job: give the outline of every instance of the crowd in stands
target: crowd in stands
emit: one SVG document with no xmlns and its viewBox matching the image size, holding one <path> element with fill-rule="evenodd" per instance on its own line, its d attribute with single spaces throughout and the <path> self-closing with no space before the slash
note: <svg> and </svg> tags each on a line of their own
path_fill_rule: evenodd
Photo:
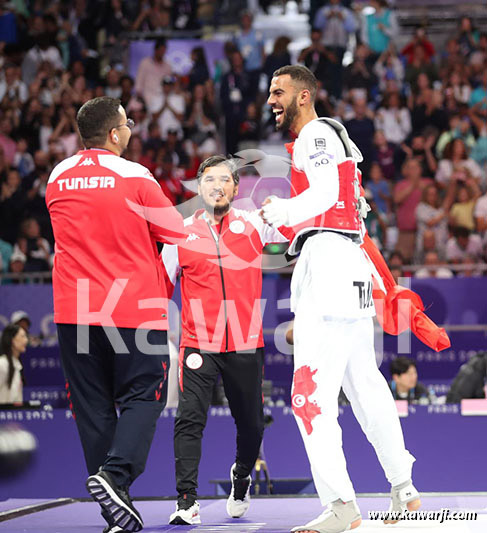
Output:
<svg viewBox="0 0 487 533">
<path fill-rule="evenodd" d="M 147 31 L 193 29 L 200 27 L 205 14 L 194 0 L 152 0 L 146 4 L 130 0 L 55 2 L 45 0 L 9 3 L 0 0 L 0 265 L 0 272 L 34 272 L 51 270 L 54 241 L 44 198 L 48 177 L 53 166 L 80 148 L 75 119 L 77 110 L 87 99 L 103 95 L 119 98 L 135 124 L 125 157 L 147 166 L 175 205 L 193 196 L 183 182 L 194 177 L 199 163 L 209 155 L 255 147 L 264 139 L 282 142 L 284 135 L 275 132 L 274 121 L 265 103 L 268 84 L 274 70 L 292 61 L 289 36 L 278 36 L 269 54 L 261 34 L 254 29 L 252 13 L 243 12 L 235 22 L 233 38 L 224 43 L 225 58 L 209 66 L 203 47 L 195 47 L 191 53 L 192 67 L 187 75 L 178 77 L 166 58 L 167 44 L 164 38 L 157 38 L 153 54 L 141 60 L 135 79 L 128 74 L 128 31 Z M 394 42 L 399 30 L 396 14 L 385 0 L 365 2 L 376 10 L 363 15 L 364 2 L 355 10 L 342 0 L 328 0 L 311 15 L 310 43 L 296 59 L 311 69 L 319 81 L 316 112 L 341 120 L 365 157 L 361 167 L 367 197 L 373 209 L 367 219 L 367 229 L 388 257 L 394 274 L 442 277 L 485 275 L 487 236 L 487 33 L 477 30 L 467 16 L 459 19 L 458 30 L 441 49 L 436 49 L 424 28 L 418 28 L 410 42 L 400 50 Z M 344 60 L 348 50 L 354 54 L 349 63 Z"/>
</svg>

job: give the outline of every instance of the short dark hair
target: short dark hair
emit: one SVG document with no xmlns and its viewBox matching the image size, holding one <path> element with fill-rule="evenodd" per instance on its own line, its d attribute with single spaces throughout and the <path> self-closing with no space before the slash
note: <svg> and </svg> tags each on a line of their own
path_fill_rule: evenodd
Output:
<svg viewBox="0 0 487 533">
<path fill-rule="evenodd" d="M 390 262 L 394 257 L 398 257 L 403 264 L 405 260 L 403 255 L 399 250 L 395 250 L 390 254 L 389 259 Z"/>
<path fill-rule="evenodd" d="M 86 148 L 97 147 L 103 146 L 106 142 L 109 131 L 119 125 L 120 119 L 120 109 L 121 103 L 119 99 L 104 96 L 92 99 L 86 102 L 79 110 L 77 116 L 77 122 L 81 138 Z"/>
<path fill-rule="evenodd" d="M 410 358 L 402 356 L 394 359 L 390 364 L 390 371 L 391 375 L 400 375 L 408 371 L 411 366 L 414 366 L 416 369 L 416 362 Z"/>
<path fill-rule="evenodd" d="M 167 47 L 167 42 L 166 38 L 162 37 L 159 37 L 155 42 L 154 50 L 155 50 L 161 47 Z"/>
<path fill-rule="evenodd" d="M 197 179 L 199 183 L 204 172 L 207 168 L 224 165 L 230 170 L 235 185 L 238 185 L 239 181 L 239 177 L 238 170 L 237 166 L 233 158 L 220 155 L 214 155 L 209 157 L 201 163 L 198 169 L 197 174 Z"/>
<path fill-rule="evenodd" d="M 316 77 L 307 67 L 300 65 L 287 65 L 274 71 L 273 77 L 288 75 L 292 78 L 291 79 L 310 91 L 311 101 L 314 102 L 316 96 L 318 84 Z"/>
<path fill-rule="evenodd" d="M 453 234 L 455 238 L 464 238 L 468 239 L 469 238 L 471 234 L 471 230 L 469 228 L 462 226 L 457 226 L 453 228 Z"/>
<path fill-rule="evenodd" d="M 132 85 L 134 85 L 134 81 L 132 77 L 128 75 L 124 74 L 126 75 L 121 76 L 121 77 L 119 81 L 120 84 L 125 81 L 129 81 Z"/>
</svg>

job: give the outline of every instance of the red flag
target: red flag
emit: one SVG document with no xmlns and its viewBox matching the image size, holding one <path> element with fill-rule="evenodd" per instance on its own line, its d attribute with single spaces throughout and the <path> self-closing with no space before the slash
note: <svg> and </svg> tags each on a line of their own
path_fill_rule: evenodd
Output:
<svg viewBox="0 0 487 533">
<path fill-rule="evenodd" d="M 367 233 L 362 247 L 374 265 L 383 282 L 386 292 L 380 287 L 378 282 L 374 278 L 374 286 L 373 295 L 378 319 L 386 333 L 397 335 L 410 328 L 419 340 L 436 351 L 441 351 L 451 346 L 450 340 L 445 330 L 437 326 L 424 312 L 424 306 L 420 296 L 411 290 L 397 285 L 382 255 Z"/>
</svg>

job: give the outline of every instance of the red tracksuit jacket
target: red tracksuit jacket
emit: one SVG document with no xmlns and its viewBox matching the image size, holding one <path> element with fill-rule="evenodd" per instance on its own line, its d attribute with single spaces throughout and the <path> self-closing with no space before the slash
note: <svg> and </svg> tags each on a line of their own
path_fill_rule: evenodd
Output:
<svg viewBox="0 0 487 533">
<path fill-rule="evenodd" d="M 181 348 L 192 347 L 205 351 L 218 353 L 245 350 L 254 350 L 263 345 L 261 306 L 262 272 L 262 247 L 271 242 L 285 242 L 286 240 L 278 231 L 263 223 L 257 211 L 249 212 L 232 208 L 218 226 L 213 226 L 204 217 L 204 210 L 199 210 L 185 221 L 186 241 L 176 246 L 165 246 L 161 254 L 166 276 L 167 292 L 171 295 L 179 273 L 181 277 L 182 311 L 182 327 Z"/>
<path fill-rule="evenodd" d="M 54 304 L 54 322 L 61 323 L 101 325 L 128 328 L 167 330 L 167 298 L 156 242 L 177 243 L 184 233 L 183 219 L 166 197 L 150 172 L 140 164 L 131 162 L 101 148 L 81 151 L 58 164 L 51 173 L 47 186 L 46 201 L 50 214 L 56 243 L 53 276 Z"/>
</svg>

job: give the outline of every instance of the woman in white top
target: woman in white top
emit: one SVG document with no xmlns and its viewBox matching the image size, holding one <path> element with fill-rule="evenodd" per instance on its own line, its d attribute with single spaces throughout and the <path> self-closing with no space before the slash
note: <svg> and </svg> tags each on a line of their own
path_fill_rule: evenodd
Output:
<svg viewBox="0 0 487 533">
<path fill-rule="evenodd" d="M 28 337 L 26 331 L 20 326 L 14 324 L 10 324 L 3 330 L 0 341 L 0 404 L 9 404 L 23 401 L 23 382 L 21 373 L 22 369 L 22 365 L 20 361 L 20 355 L 25 352 L 28 342 Z"/>
<path fill-rule="evenodd" d="M 384 100 L 383 106 L 378 109 L 376 114 L 375 125 L 376 129 L 384 131 L 387 141 L 398 145 L 405 141 L 412 129 L 410 112 L 408 108 L 401 104 L 401 100 L 399 94 L 394 92 L 387 95 Z"/>
<path fill-rule="evenodd" d="M 463 169 L 467 169 L 472 177 L 476 180 L 481 188 L 484 184 L 485 179 L 483 176 L 481 167 L 472 159 L 468 157 L 467 148 L 464 141 L 460 138 L 456 138 L 448 143 L 444 150 L 443 157 L 439 163 L 435 178 L 436 183 L 443 189 L 447 188 L 451 179 L 455 179 L 457 171 Z"/>
<path fill-rule="evenodd" d="M 455 71 L 450 74 L 447 85 L 445 89 L 445 94 L 447 95 L 452 94 L 457 102 L 464 104 L 468 104 L 470 99 L 471 92 L 471 88 L 467 81 L 463 79 L 458 71 Z"/>
<path fill-rule="evenodd" d="M 435 239 L 436 245 L 441 254 L 444 252 L 448 236 L 448 212 L 452 202 L 449 196 L 441 203 L 437 187 L 434 183 L 424 188 L 421 201 L 416 208 L 415 217 L 416 215 L 417 227 L 416 252 L 421 255 L 423 251 L 423 235 L 426 230 L 432 230 L 435 234 Z"/>
</svg>

